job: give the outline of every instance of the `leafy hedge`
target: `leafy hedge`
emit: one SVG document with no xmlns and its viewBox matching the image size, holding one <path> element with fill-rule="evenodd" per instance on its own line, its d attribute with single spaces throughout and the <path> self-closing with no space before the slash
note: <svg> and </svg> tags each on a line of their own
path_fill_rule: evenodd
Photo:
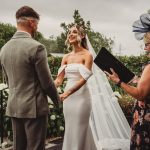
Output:
<svg viewBox="0 0 150 150">
<path fill-rule="evenodd" d="M 142 71 L 142 66 L 148 62 L 149 58 L 145 55 L 140 55 L 142 56 L 129 56 L 131 57 L 127 56 L 119 56 L 118 59 L 128 68 L 137 75 L 140 76 L 140 75 Z"/>
<path fill-rule="evenodd" d="M 57 74 L 59 67 L 60 67 L 62 58 L 60 57 L 48 57 L 48 61 L 49 67 L 53 76 L 55 77 Z"/>
</svg>

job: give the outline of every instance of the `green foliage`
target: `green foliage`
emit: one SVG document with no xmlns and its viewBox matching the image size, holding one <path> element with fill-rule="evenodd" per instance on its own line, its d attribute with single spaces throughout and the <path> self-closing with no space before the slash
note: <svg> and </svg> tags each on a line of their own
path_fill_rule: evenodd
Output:
<svg viewBox="0 0 150 150">
<path fill-rule="evenodd" d="M 119 98 L 118 101 L 123 111 L 126 116 L 132 116 L 132 113 L 135 100 L 132 96 L 125 94 L 121 96 L 123 97 L 121 98 Z"/>
<path fill-rule="evenodd" d="M 53 104 L 49 103 L 50 113 L 50 115 L 48 117 L 48 126 L 47 133 L 47 137 L 63 137 L 65 128 L 64 125 L 65 124 L 64 121 L 64 117 L 62 111 L 63 113 L 63 107 L 61 103 L 59 107 L 60 108 L 56 108 Z"/>
<path fill-rule="evenodd" d="M 10 40 L 10 39 L 16 31 L 16 28 L 10 24 L 8 24 L 0 23 L 0 50 L 4 44 L 9 40 Z"/>
<path fill-rule="evenodd" d="M 100 48 L 104 46 L 105 47 L 110 51 L 111 51 L 112 47 L 112 46 L 114 43 L 114 41 L 110 38 L 106 38 L 105 36 L 98 32 L 95 32 L 92 30 L 90 21 L 84 21 L 84 20 L 79 13 L 79 11 L 77 10 L 75 10 L 73 16 L 74 21 L 73 22 L 68 24 L 62 23 L 61 22 L 61 26 L 64 30 L 64 32 L 62 32 L 60 36 L 57 37 L 56 41 L 58 40 L 61 45 L 60 50 L 61 48 L 62 52 L 69 53 L 67 52 L 71 49 L 68 50 L 65 44 L 65 41 L 67 37 L 67 34 L 69 30 L 69 28 L 75 24 L 76 24 L 83 27 L 88 36 L 91 43 L 91 44 L 96 52 L 97 52 L 101 49 Z"/>
<path fill-rule="evenodd" d="M 5 117 L 1 118 L 3 116 L 0 116 L 0 120 L 3 120 L 3 127 L 4 129 L 3 136 L 7 137 L 12 140 L 12 127 L 10 118 L 6 116 Z M 7 102 L 8 96 L 8 91 L 10 90 L 6 89 L 5 90 L 1 90 L 0 93 L 1 91 L 0 95 L 1 93 L 0 102 L 4 105 L 2 106 L 4 107 L 0 108 L 1 112 L 3 115 L 4 116 L 5 114 Z M 0 137 L 1 135 L 3 133 L 0 133 Z"/>
<path fill-rule="evenodd" d="M 65 44 L 66 39 L 66 35 L 63 33 L 62 32 L 60 36 L 57 36 L 56 41 L 57 51 L 55 52 L 58 52 L 65 53 L 65 52 L 67 48 L 67 46 Z"/>
<path fill-rule="evenodd" d="M 60 57 L 56 57 L 50 56 L 49 58 L 48 56 L 48 61 L 49 67 L 54 78 L 57 74 L 58 70 L 61 65 L 61 62 L 62 58 Z"/>
<path fill-rule="evenodd" d="M 67 35 L 68 32 L 70 27 L 72 27 L 74 25 L 78 25 L 83 27 L 86 33 L 91 30 L 91 28 L 90 21 L 85 22 L 84 20 L 79 13 L 79 11 L 77 10 L 75 10 L 73 16 L 74 21 L 68 24 L 62 23 L 61 24 L 62 29 L 63 28 L 66 35 Z"/>
<path fill-rule="evenodd" d="M 136 100 L 132 97 L 129 95 L 125 94 L 121 96 L 123 97 L 121 98 L 118 99 L 118 100 L 120 107 L 121 105 L 122 110 L 125 115 L 127 120 L 128 120 L 129 125 L 133 124 L 132 123 L 133 110 L 134 104 Z"/>
<path fill-rule="evenodd" d="M 111 52 L 113 44 L 114 44 L 114 42 L 111 38 L 107 38 L 103 35 L 98 32 L 95 32 L 91 30 L 89 31 L 88 32 L 88 36 L 92 46 L 96 53 L 103 47 L 107 48 L 110 52 Z"/>
<path fill-rule="evenodd" d="M 46 48 L 48 55 L 52 52 L 60 52 L 57 48 L 57 47 L 56 38 L 55 40 L 53 36 L 52 36 L 48 39 L 45 38 L 42 34 L 43 33 L 37 32 L 35 39 L 36 40 L 43 44 Z"/>
<path fill-rule="evenodd" d="M 128 68 L 137 75 L 140 76 L 140 75 L 142 71 L 142 66 L 148 62 L 149 60 L 149 59 L 146 55 L 142 55 L 140 56 L 119 56 L 118 59 Z"/>
<path fill-rule="evenodd" d="M 43 33 L 37 32 L 36 31 L 35 38 L 34 39 L 40 42 L 44 40 L 44 38 L 42 34 Z"/>
<path fill-rule="evenodd" d="M 142 55 L 138 56 L 117 56 L 120 61 L 129 69 L 134 73 L 135 73 L 136 76 L 140 77 L 142 72 L 142 66 L 144 66 L 149 60 L 149 58 L 145 55 Z M 122 88 L 116 86 L 116 85 L 113 84 L 115 83 L 110 82 L 111 86 L 113 90 L 114 91 L 118 91 L 121 95 L 122 93 L 122 95 L 126 93 L 121 89 Z M 134 84 L 133 85 L 134 87 Z"/>
<path fill-rule="evenodd" d="M 16 31 L 17 30 L 16 27 L 15 27 L 10 24 L 0 23 L 0 50 L 3 46 L 3 45 L 7 43 L 12 37 Z M 46 48 L 49 54 L 51 47 L 51 43 L 50 45 L 51 41 L 49 39 L 43 38 L 45 37 L 41 34 L 43 33 L 37 32 L 35 37 L 35 41 L 36 40 L 40 42 L 45 45 Z"/>
<path fill-rule="evenodd" d="M 3 47 L 4 43 L 5 45 L 5 40 L 4 39 L 0 39 L 0 48 Z"/>
</svg>

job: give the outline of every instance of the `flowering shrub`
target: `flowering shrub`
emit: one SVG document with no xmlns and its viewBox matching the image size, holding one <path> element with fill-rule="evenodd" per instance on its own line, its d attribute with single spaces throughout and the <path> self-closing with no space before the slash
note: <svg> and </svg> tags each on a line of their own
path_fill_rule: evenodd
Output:
<svg viewBox="0 0 150 150">
<path fill-rule="evenodd" d="M 9 89 L 8 89 L 6 84 L 0 84 L 0 93 L 1 91 L 0 96 L 1 96 L 0 100 L 1 104 L 0 108 L 1 112 L 0 120 L 2 120 L 3 124 L 1 124 L 1 131 L 3 128 L 3 136 L 8 137 L 10 139 L 12 139 L 12 129 L 11 122 L 10 118 L 6 116 L 4 117 L 6 109 L 7 101 L 8 97 Z M 2 136 L 2 134 L 0 131 L 0 136 Z"/>
<path fill-rule="evenodd" d="M 55 137 L 62 137 L 64 133 L 64 118 L 62 110 L 63 108 L 62 104 L 61 102 L 58 108 L 57 108 L 53 105 L 51 101 L 50 100 L 48 101 L 50 112 L 50 114 L 48 116 L 48 121 L 47 136 L 48 138 Z M 5 116 L 5 114 L 7 102 L 9 90 L 7 89 L 5 84 L 0 84 L 0 89 L 2 93 L 1 94 L 0 102 L 3 102 L 3 107 L 2 109 L 0 104 L 0 108 L 2 115 L 3 113 L 3 118 L 0 118 L 0 120 L 4 120 L 3 121 L 1 125 L 3 125 L 3 135 L 6 139 L 7 136 L 7 139 L 12 141 L 12 128 L 11 121 L 10 117 Z M 59 89 L 59 92 L 63 92 L 62 90 L 63 86 Z M 2 133 L 0 131 L 0 137 Z M 0 117 L 2 117 L 1 114 Z"/>
<path fill-rule="evenodd" d="M 47 137 L 53 138 L 54 137 L 63 137 L 64 133 L 64 118 L 62 110 L 63 109 L 62 102 L 59 106 L 59 108 L 56 108 L 50 101 L 49 103 L 50 113 L 48 117 L 48 124 Z"/>
<path fill-rule="evenodd" d="M 131 125 L 132 119 L 132 117 L 133 113 L 132 115 L 133 110 L 133 106 L 134 106 L 135 99 L 129 95 L 125 94 L 123 95 L 121 95 L 123 96 L 119 98 L 118 96 L 118 101 L 127 119 L 130 125 Z"/>
<path fill-rule="evenodd" d="M 118 101 L 122 109 L 125 114 L 126 115 L 131 116 L 132 114 L 132 112 L 135 100 L 132 96 L 125 94 L 126 95 L 121 95 L 123 96 L 119 98 Z"/>
</svg>

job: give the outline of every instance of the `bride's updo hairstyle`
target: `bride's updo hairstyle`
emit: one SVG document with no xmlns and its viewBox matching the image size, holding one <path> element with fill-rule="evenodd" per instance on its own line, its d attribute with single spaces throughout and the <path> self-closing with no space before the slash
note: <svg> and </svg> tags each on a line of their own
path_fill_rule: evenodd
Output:
<svg viewBox="0 0 150 150">
<path fill-rule="evenodd" d="M 87 42 L 86 37 L 86 33 L 83 27 L 78 25 L 74 25 L 70 27 L 69 30 L 74 27 L 78 30 L 79 34 L 84 38 L 77 38 L 78 42 L 80 43 L 82 47 L 88 50 Z M 69 42 L 68 36 L 67 34 L 67 39 L 65 43 L 66 43 L 66 44 L 70 49 L 70 45 L 71 46 Z"/>
</svg>

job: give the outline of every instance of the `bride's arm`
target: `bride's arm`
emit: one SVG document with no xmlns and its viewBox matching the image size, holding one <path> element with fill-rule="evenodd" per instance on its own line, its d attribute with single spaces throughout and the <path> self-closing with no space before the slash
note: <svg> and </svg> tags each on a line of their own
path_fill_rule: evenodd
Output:
<svg viewBox="0 0 150 150">
<path fill-rule="evenodd" d="M 65 70 L 62 70 L 62 72 L 58 74 L 54 82 L 56 87 L 59 87 L 62 83 L 64 79 L 65 74 Z M 66 59 L 67 55 L 65 55 L 62 60 L 61 65 L 62 66 L 66 65 Z"/>
<path fill-rule="evenodd" d="M 57 77 L 54 81 L 56 87 L 58 87 L 62 84 L 64 77 L 64 71 L 62 71 L 58 77 L 57 75 Z"/>
<path fill-rule="evenodd" d="M 62 101 L 67 98 L 67 97 L 75 92 L 81 88 L 86 82 L 86 81 L 82 76 L 78 82 L 77 80 L 77 83 L 72 87 L 66 91 L 62 94 L 60 96 Z M 88 54 L 84 57 L 86 58 L 85 61 L 85 67 L 89 69 L 90 70 L 91 70 L 93 61 L 92 55 L 90 54 Z"/>
</svg>

